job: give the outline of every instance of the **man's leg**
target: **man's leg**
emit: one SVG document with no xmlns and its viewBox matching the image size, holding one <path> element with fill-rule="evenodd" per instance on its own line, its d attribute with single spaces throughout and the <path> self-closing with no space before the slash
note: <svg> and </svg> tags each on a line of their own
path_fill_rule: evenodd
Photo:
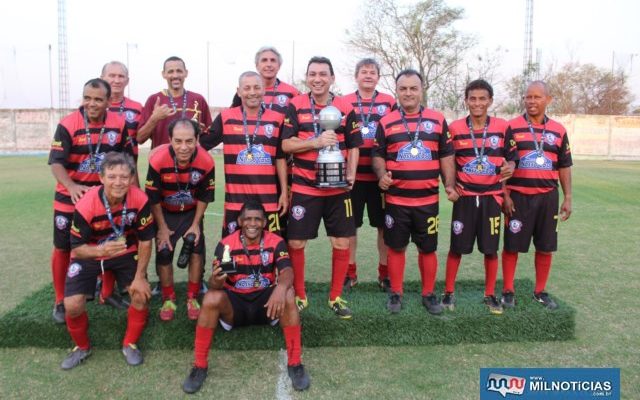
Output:
<svg viewBox="0 0 640 400">
<path fill-rule="evenodd" d="M 282 328 L 287 354 L 288 373 L 291 379 L 294 389 L 299 390 L 307 390 L 310 384 L 310 379 L 302 364 L 301 355 L 302 351 L 301 338 L 301 327 L 299 313 L 295 300 L 295 291 L 291 288 L 286 292 L 285 305 L 284 311 L 280 319 L 280 324 Z"/>
</svg>

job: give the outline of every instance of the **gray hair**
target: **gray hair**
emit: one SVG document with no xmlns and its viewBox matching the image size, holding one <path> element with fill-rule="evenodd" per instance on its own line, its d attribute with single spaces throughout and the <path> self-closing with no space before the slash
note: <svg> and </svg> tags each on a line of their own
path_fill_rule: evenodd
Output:
<svg viewBox="0 0 640 400">
<path fill-rule="evenodd" d="M 127 66 L 123 63 L 119 61 L 110 61 L 104 65 L 102 69 L 101 76 L 105 76 L 106 70 L 109 66 L 114 65 L 120 66 L 125 71 L 125 75 L 128 77 L 129 76 L 129 72 Z"/>
<path fill-rule="evenodd" d="M 255 64 L 257 65 L 259 61 L 261 54 L 268 51 L 272 52 L 277 56 L 278 62 L 281 66 L 282 62 L 282 57 L 280 53 L 275 47 L 271 46 L 263 46 L 256 52 L 255 57 Z"/>
<path fill-rule="evenodd" d="M 257 72 L 253 71 L 246 71 L 241 74 L 240 75 L 238 79 L 238 85 L 240 88 L 242 79 L 246 78 L 247 77 L 253 77 L 253 76 L 257 77 L 262 85 L 264 85 L 262 78 Z"/>
</svg>

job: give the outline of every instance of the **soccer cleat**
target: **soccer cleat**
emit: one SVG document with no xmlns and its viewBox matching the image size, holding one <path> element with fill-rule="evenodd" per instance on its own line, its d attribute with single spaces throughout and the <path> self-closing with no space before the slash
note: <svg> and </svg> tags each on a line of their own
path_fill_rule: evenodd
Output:
<svg viewBox="0 0 640 400">
<path fill-rule="evenodd" d="M 551 310 L 558 308 L 558 306 L 555 302 L 554 300 L 549 297 L 548 293 L 543 291 L 543 292 L 538 293 L 533 295 L 534 300 L 543 305 L 548 309 Z"/>
<path fill-rule="evenodd" d="M 64 370 L 69 370 L 79 365 L 87 359 L 91 354 L 91 349 L 82 349 L 77 346 L 75 346 L 71 352 L 66 357 L 61 364 L 61 368 Z"/>
<path fill-rule="evenodd" d="M 65 312 L 64 303 L 57 303 L 59 304 L 55 304 L 53 309 L 52 316 L 53 320 L 58 324 L 64 324 L 66 323 L 65 316 Z"/>
<path fill-rule="evenodd" d="M 309 388 L 310 384 L 310 378 L 303 365 L 299 364 L 294 366 L 287 366 L 288 374 L 291 379 L 293 388 L 298 391 L 303 391 Z"/>
<path fill-rule="evenodd" d="M 503 313 L 503 309 L 500 303 L 495 296 L 496 295 L 492 295 L 488 296 L 485 296 L 483 301 L 489 310 L 490 313 L 496 315 L 500 315 Z"/>
<path fill-rule="evenodd" d="M 160 282 L 159 282 L 152 288 L 151 292 L 152 296 L 157 296 L 161 294 L 161 289 Z"/>
<path fill-rule="evenodd" d="M 392 293 L 391 295 L 390 293 L 387 303 L 387 309 L 390 313 L 395 314 L 400 312 L 402 308 L 402 298 L 400 294 L 396 293 Z"/>
<path fill-rule="evenodd" d="M 207 284 L 206 284 L 204 280 L 201 282 L 201 286 L 199 294 L 203 296 L 205 295 L 208 290 Z"/>
<path fill-rule="evenodd" d="M 357 276 L 352 278 L 350 277 L 346 277 L 344 282 L 343 289 L 345 291 L 349 291 L 358 284 L 358 281 Z"/>
<path fill-rule="evenodd" d="M 117 309 L 124 310 L 128 309 L 130 304 L 127 300 L 116 294 L 112 294 L 112 295 L 104 299 L 100 294 L 99 299 L 99 303 L 103 305 L 108 305 Z"/>
<path fill-rule="evenodd" d="M 169 321 L 173 320 L 175 315 L 175 311 L 177 307 L 174 301 L 176 299 L 174 299 L 169 298 L 164 300 L 163 306 L 161 307 L 159 315 L 161 320 L 164 321 Z"/>
<path fill-rule="evenodd" d="M 422 303 L 429 313 L 434 315 L 438 315 L 443 312 L 444 308 L 435 295 L 432 293 L 422 297 Z"/>
<path fill-rule="evenodd" d="M 197 320 L 199 316 L 200 312 L 200 304 L 199 304 L 197 299 L 193 297 L 191 297 L 187 299 L 187 315 L 190 320 Z"/>
<path fill-rule="evenodd" d="M 506 292 L 502 293 L 501 302 L 503 308 L 514 308 L 515 306 L 515 297 L 514 293 L 509 291 L 510 292 Z"/>
<path fill-rule="evenodd" d="M 297 296 L 295 296 L 295 302 L 299 312 L 301 312 L 309 306 L 308 301 L 308 299 L 303 299 Z"/>
<path fill-rule="evenodd" d="M 135 366 L 139 365 L 143 363 L 143 357 L 141 352 L 135 344 L 129 344 L 122 347 L 122 352 L 128 365 Z"/>
<path fill-rule="evenodd" d="M 208 367 L 202 368 L 194 366 L 189 374 L 183 383 L 182 387 L 184 392 L 190 394 L 195 393 L 200 390 L 203 384 L 207 377 L 208 371 Z"/>
<path fill-rule="evenodd" d="M 346 306 L 347 302 L 338 296 L 334 301 L 329 300 L 328 303 L 329 306 L 338 317 L 342 319 L 352 319 L 352 311 Z"/>
<path fill-rule="evenodd" d="M 442 305 L 445 309 L 450 311 L 454 311 L 456 301 L 455 296 L 453 292 L 445 292 L 443 296 L 442 301 Z"/>
<path fill-rule="evenodd" d="M 391 289 L 390 282 L 389 278 L 379 278 L 378 281 L 378 285 L 383 292 L 390 293 Z"/>
</svg>

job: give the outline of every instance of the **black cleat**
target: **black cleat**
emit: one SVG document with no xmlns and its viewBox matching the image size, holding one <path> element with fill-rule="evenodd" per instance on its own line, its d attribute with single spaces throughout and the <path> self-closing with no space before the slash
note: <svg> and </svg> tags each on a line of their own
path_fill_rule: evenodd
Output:
<svg viewBox="0 0 640 400">
<path fill-rule="evenodd" d="M 352 278 L 350 277 L 346 277 L 343 286 L 343 291 L 348 292 L 359 283 L 358 282 L 357 276 Z"/>
<path fill-rule="evenodd" d="M 515 306 L 515 297 L 514 293 L 509 291 L 510 292 L 506 292 L 502 293 L 501 302 L 503 308 L 514 308 Z"/>
<path fill-rule="evenodd" d="M 139 365 L 143 363 L 143 357 L 141 352 L 135 344 L 129 344 L 122 347 L 122 352 L 128 365 L 135 366 Z"/>
<path fill-rule="evenodd" d="M 430 314 L 434 315 L 438 315 L 443 312 L 444 308 L 435 295 L 432 293 L 422 297 L 422 303 Z"/>
<path fill-rule="evenodd" d="M 208 367 L 202 368 L 194 366 L 189 374 L 183 383 L 182 388 L 184 392 L 190 394 L 195 393 L 200 390 L 203 384 L 207 377 L 208 371 Z"/>
<path fill-rule="evenodd" d="M 443 294 L 442 302 L 442 306 L 446 309 L 450 311 L 454 311 L 455 307 L 456 300 L 453 292 L 447 292 Z"/>
<path fill-rule="evenodd" d="M 387 309 L 390 313 L 395 314 L 399 313 L 401 311 L 402 307 L 402 298 L 400 294 L 396 293 L 392 293 L 391 295 L 390 293 L 387 303 Z"/>
<path fill-rule="evenodd" d="M 287 366 L 288 374 L 291 379 L 293 388 L 298 391 L 303 391 L 309 388 L 310 384 L 310 378 L 303 365 L 299 364 L 294 366 Z"/>
<path fill-rule="evenodd" d="M 87 359 L 91 354 L 91 349 L 82 350 L 77 345 L 66 357 L 61 364 L 61 368 L 64 370 L 69 370 L 79 365 Z"/>
<path fill-rule="evenodd" d="M 391 293 L 391 287 L 389 278 L 378 279 L 378 285 L 382 291 L 387 293 Z"/>
<path fill-rule="evenodd" d="M 500 303 L 494 295 L 489 295 L 491 296 L 485 296 L 483 301 L 489 310 L 490 313 L 496 315 L 500 315 L 503 313 L 503 309 Z"/>
<path fill-rule="evenodd" d="M 553 310 L 558 308 L 558 306 L 553 299 L 550 298 L 547 292 L 542 292 L 538 293 L 534 293 L 533 297 L 535 301 L 545 306 L 548 310 Z"/>
<path fill-rule="evenodd" d="M 112 294 L 112 295 L 106 298 L 102 298 L 100 295 L 100 304 L 108 305 L 117 309 L 122 310 L 127 310 L 131 304 L 127 300 L 116 294 Z"/>
<path fill-rule="evenodd" d="M 52 313 L 52 317 L 55 323 L 60 324 L 64 324 L 66 323 L 65 316 L 65 312 L 64 303 L 59 303 L 54 305 L 53 311 Z"/>
</svg>

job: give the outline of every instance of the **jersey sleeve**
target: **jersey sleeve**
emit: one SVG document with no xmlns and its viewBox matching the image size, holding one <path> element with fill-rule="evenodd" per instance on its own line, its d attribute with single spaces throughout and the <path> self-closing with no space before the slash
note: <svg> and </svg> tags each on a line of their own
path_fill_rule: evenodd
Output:
<svg viewBox="0 0 640 400">
<path fill-rule="evenodd" d="M 207 203 L 213 202 L 215 198 L 215 166 L 212 166 L 210 170 L 206 174 L 200 181 L 197 186 L 195 195 L 198 200 Z"/>
<path fill-rule="evenodd" d="M 280 240 L 276 246 L 274 250 L 274 260 L 275 266 L 278 271 L 279 272 L 286 268 L 290 268 L 292 266 L 287 247 L 284 240 Z"/>
<path fill-rule="evenodd" d="M 223 135 L 223 130 L 222 115 L 220 112 L 209 128 L 208 133 L 209 134 L 201 135 L 199 142 L 201 146 L 207 150 L 207 151 L 212 149 L 219 145 L 222 141 Z"/>
<path fill-rule="evenodd" d="M 355 112 L 352 108 L 347 115 L 345 119 L 344 136 L 345 134 L 345 146 L 349 149 L 362 146 L 364 142 L 358 126 Z"/>
<path fill-rule="evenodd" d="M 152 215 L 151 210 L 150 201 L 147 199 L 145 199 L 143 204 L 139 211 L 138 211 L 134 226 L 136 230 L 138 239 L 141 241 L 145 241 L 152 240 L 156 235 L 156 225 Z"/>
<path fill-rule="evenodd" d="M 558 160 L 558 168 L 565 168 L 573 166 L 571 152 L 568 135 L 564 132 L 561 145 L 559 149 Z"/>
<path fill-rule="evenodd" d="M 513 133 L 511 127 L 507 127 L 505 134 L 504 145 L 504 156 L 507 161 L 513 161 L 517 163 L 519 159 L 519 155 L 517 149 L 517 145 L 513 137 Z"/>
<path fill-rule="evenodd" d="M 59 164 L 66 165 L 72 144 L 71 136 L 67 129 L 62 124 L 58 124 L 51 146 L 50 151 L 48 163 L 50 165 L 55 164 Z"/>
<path fill-rule="evenodd" d="M 297 115 L 297 110 L 293 104 L 289 104 L 285 115 L 284 126 L 282 133 L 282 141 L 293 137 L 297 137 L 299 128 L 299 125 Z"/>
<path fill-rule="evenodd" d="M 453 143 L 451 135 L 448 128 L 447 122 L 443 118 L 442 127 L 442 132 L 439 139 L 439 144 L 438 155 L 440 159 L 445 157 L 452 156 L 454 153 Z"/>
<path fill-rule="evenodd" d="M 374 142 L 372 150 L 372 157 L 380 157 L 386 160 L 387 153 L 386 144 L 386 138 L 383 125 L 379 123 L 376 132 L 376 136 Z"/>
<path fill-rule="evenodd" d="M 162 199 L 161 181 L 161 177 L 160 173 L 156 170 L 154 166 L 150 163 L 148 168 L 147 177 L 145 183 L 145 192 L 149 198 L 149 202 L 153 205 L 160 203 Z"/>
<path fill-rule="evenodd" d="M 90 225 L 86 220 L 82 214 L 76 209 L 73 216 L 72 223 L 70 231 L 70 240 L 72 249 L 89 243 L 92 235 L 92 229 Z"/>
</svg>

